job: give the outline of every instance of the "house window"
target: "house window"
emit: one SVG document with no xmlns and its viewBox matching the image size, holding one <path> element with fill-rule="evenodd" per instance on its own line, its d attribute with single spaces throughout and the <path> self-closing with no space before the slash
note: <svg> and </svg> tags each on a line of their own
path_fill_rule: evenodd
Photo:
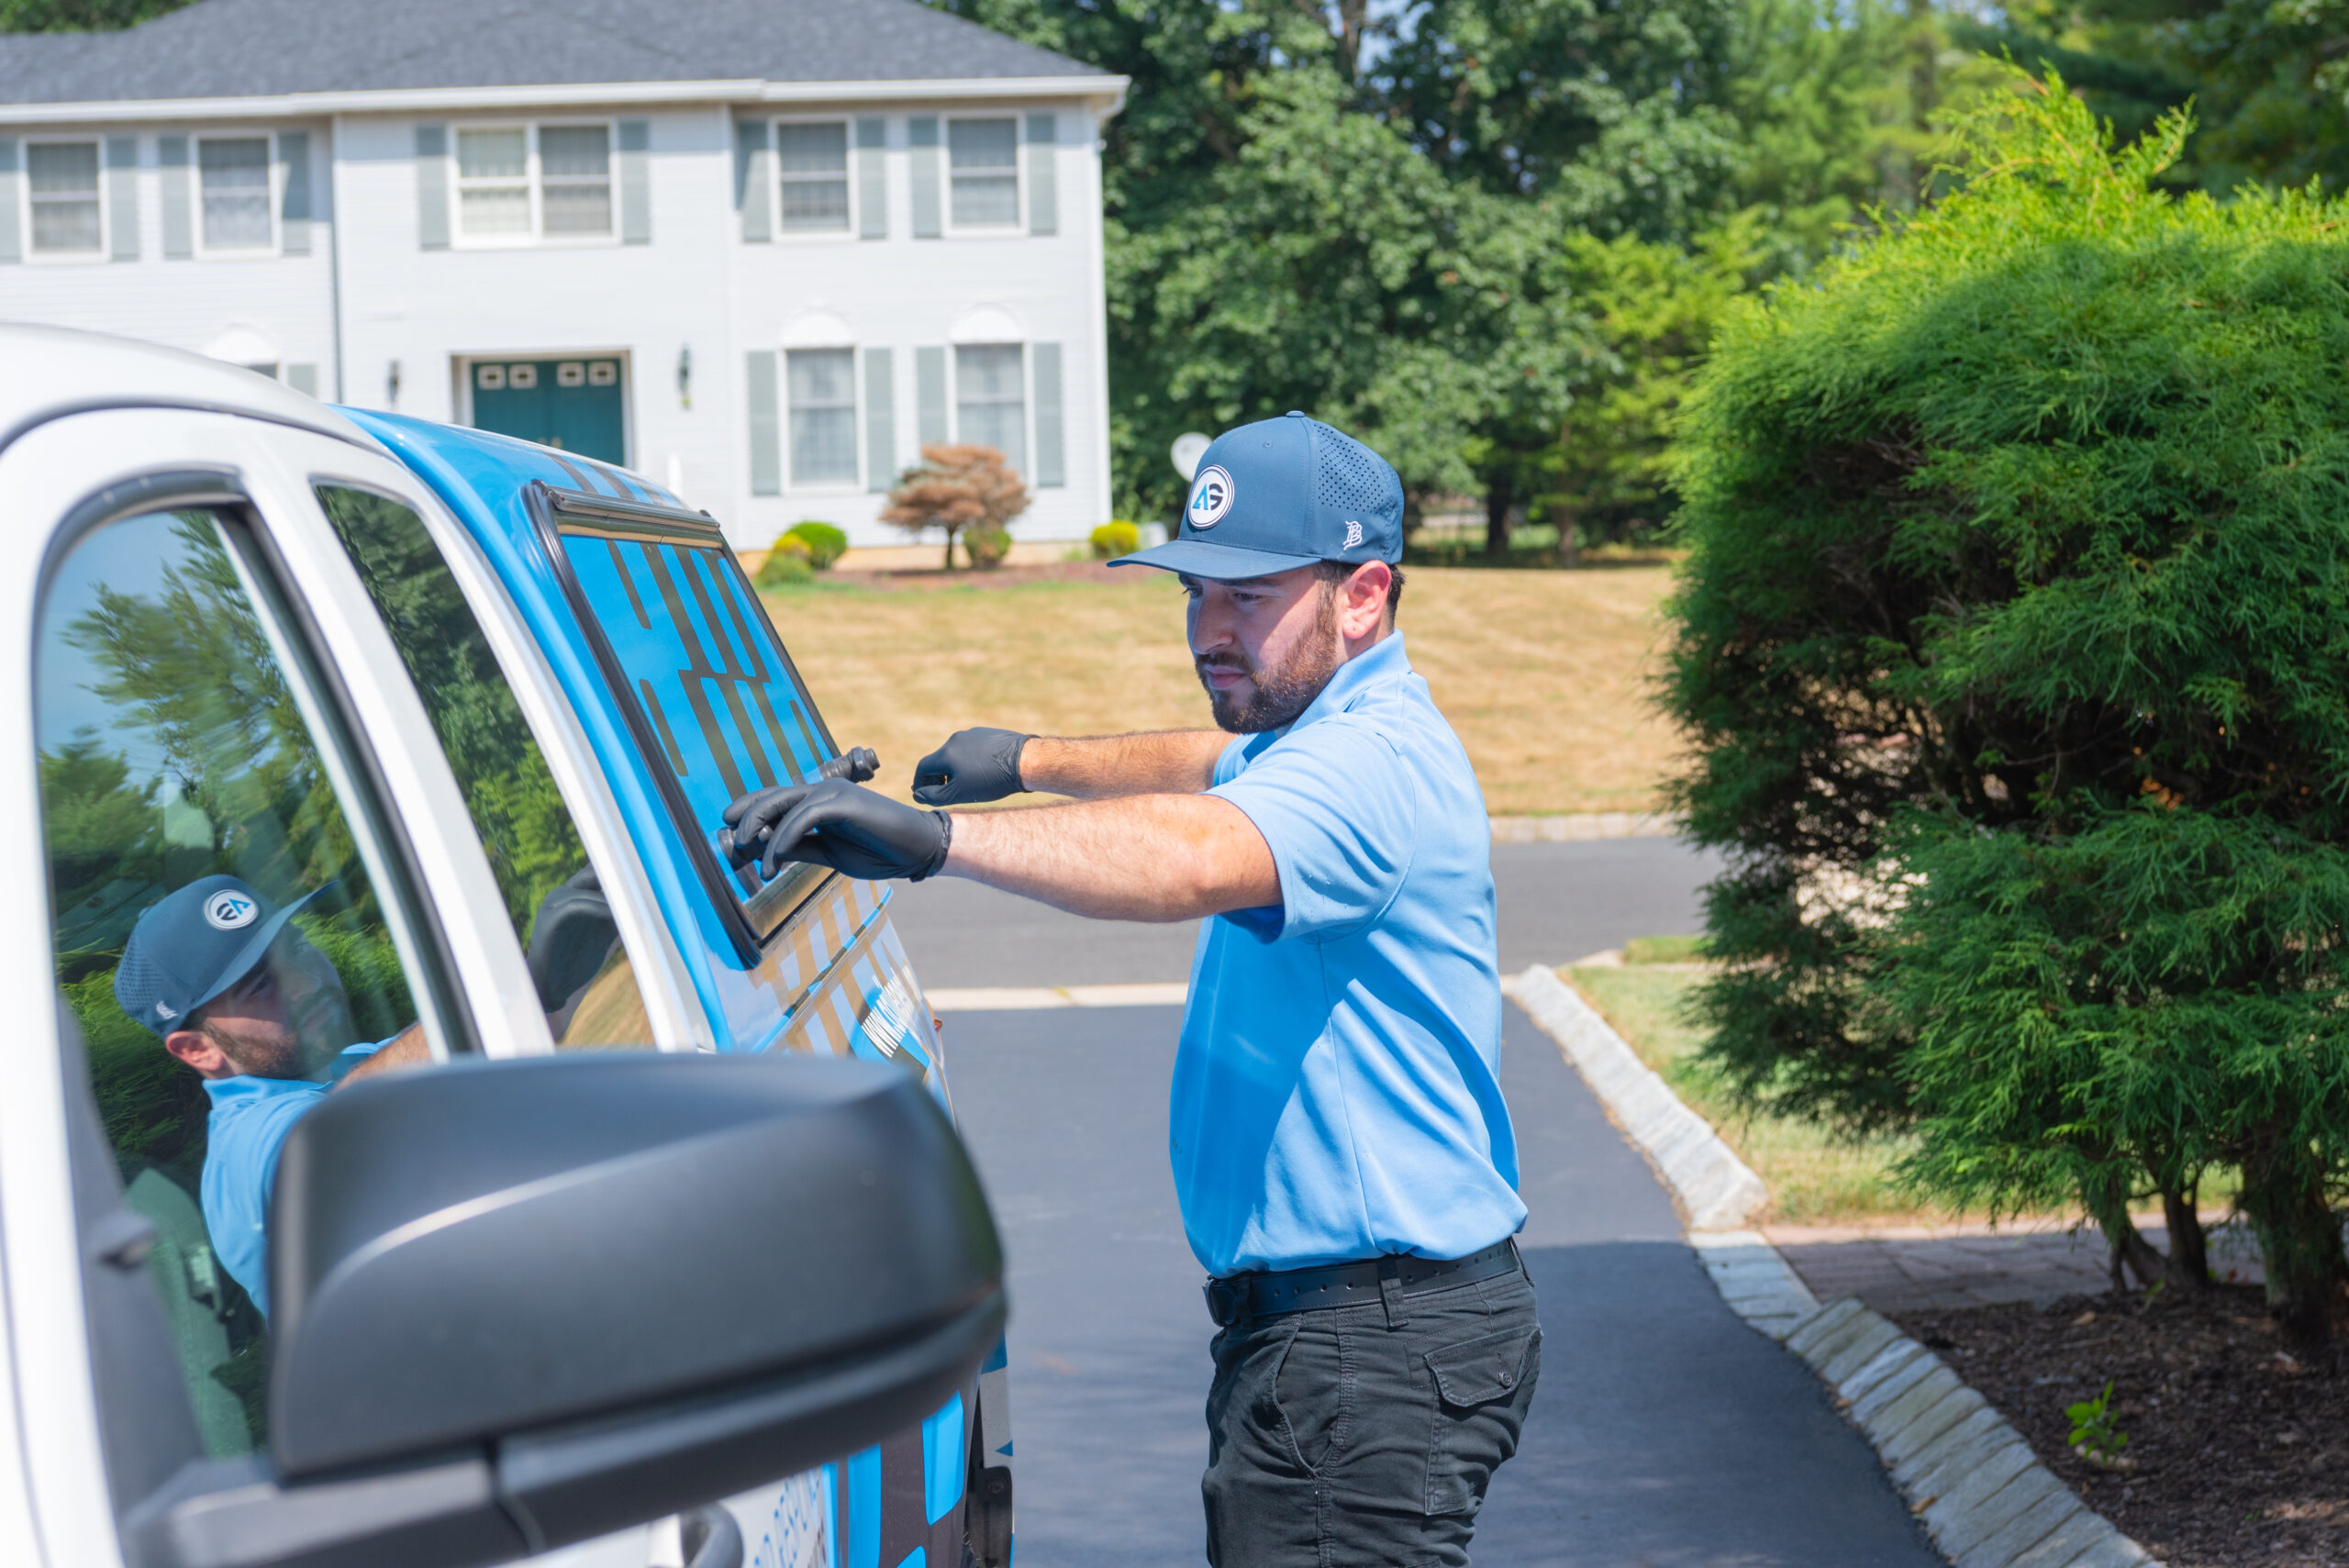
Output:
<svg viewBox="0 0 2349 1568">
<path fill-rule="evenodd" d="M 468 238 L 527 236 L 532 232 L 527 129 L 516 128 L 458 131 L 457 136 L 460 231 Z"/>
<path fill-rule="evenodd" d="M 848 349 L 791 350 L 786 354 L 792 484 L 797 486 L 856 484 L 858 480 L 853 350 Z"/>
<path fill-rule="evenodd" d="M 1025 420 L 1021 345 L 961 345 L 955 350 L 956 436 L 960 443 L 990 446 L 999 450 L 1016 470 L 1026 469 Z"/>
<path fill-rule="evenodd" d="M 1017 121 L 1008 117 L 951 120 L 948 126 L 952 223 L 958 228 L 1015 228 L 1019 222 Z"/>
<path fill-rule="evenodd" d="M 273 243 L 269 145 L 265 137 L 200 139 L 197 149 L 202 204 L 203 244 L 208 250 L 267 249 Z"/>
<path fill-rule="evenodd" d="M 607 124 L 462 128 L 457 131 L 458 233 L 464 239 L 492 241 L 540 239 L 609 238 L 613 233 L 612 130 Z"/>
<path fill-rule="evenodd" d="M 32 143 L 26 148 L 32 250 L 38 253 L 83 253 L 99 251 L 103 239 L 100 212 L 98 144 L 94 141 Z"/>
<path fill-rule="evenodd" d="M 851 223 L 848 171 L 848 125 L 842 122 L 778 124 L 776 131 L 781 185 L 782 228 L 787 231 L 848 231 Z"/>
<path fill-rule="evenodd" d="M 542 127 L 539 129 L 543 231 L 550 235 L 609 235 L 612 231 L 609 128 L 604 125 Z"/>
</svg>

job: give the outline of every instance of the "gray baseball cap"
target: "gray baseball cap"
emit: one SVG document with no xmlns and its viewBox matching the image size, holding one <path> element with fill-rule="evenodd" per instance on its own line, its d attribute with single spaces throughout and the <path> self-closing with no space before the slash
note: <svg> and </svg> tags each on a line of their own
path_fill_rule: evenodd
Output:
<svg viewBox="0 0 2349 1568">
<path fill-rule="evenodd" d="M 1238 581 L 1264 576 L 1323 562 L 1397 563 L 1402 554 L 1403 493 L 1393 467 L 1363 443 L 1326 424 L 1294 411 L 1280 417 L 1229 429 L 1209 445 L 1195 472 L 1178 536 L 1168 542 L 1111 562 L 1111 565 L 1141 564 L 1214 581 Z"/>
<path fill-rule="evenodd" d="M 198 879 L 173 892 L 143 912 L 131 931 L 113 982 L 116 998 L 126 1013 L 161 1037 L 184 1027 L 187 1017 L 243 978 L 261 962 L 289 918 L 327 889 L 321 888 L 281 908 L 234 875 L 217 874 Z"/>
</svg>

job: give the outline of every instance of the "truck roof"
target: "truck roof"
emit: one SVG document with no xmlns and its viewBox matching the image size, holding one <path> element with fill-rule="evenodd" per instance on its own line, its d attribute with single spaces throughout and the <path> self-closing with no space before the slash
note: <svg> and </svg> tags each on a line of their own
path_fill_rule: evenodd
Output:
<svg viewBox="0 0 2349 1568">
<path fill-rule="evenodd" d="M 0 450 L 28 429 L 69 414 L 108 408 L 184 407 L 228 413 L 293 426 L 373 449 L 376 443 L 328 406 L 273 379 L 231 364 L 150 342 L 87 331 L 25 323 L 0 322 L 0 361 L 10 369 L 0 380 Z"/>
</svg>

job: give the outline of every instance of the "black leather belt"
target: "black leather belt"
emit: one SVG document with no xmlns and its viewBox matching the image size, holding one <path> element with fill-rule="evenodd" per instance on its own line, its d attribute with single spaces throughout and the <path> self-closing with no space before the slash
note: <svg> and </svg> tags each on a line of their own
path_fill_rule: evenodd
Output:
<svg viewBox="0 0 2349 1568">
<path fill-rule="evenodd" d="M 1513 1239 L 1509 1239 L 1461 1259 L 1440 1260 L 1392 1253 L 1375 1260 L 1285 1271 L 1253 1271 L 1208 1280 L 1203 1286 L 1210 1314 L 1219 1328 L 1246 1318 L 1378 1303 L 1386 1306 L 1390 1328 L 1402 1326 L 1401 1296 L 1469 1284 L 1517 1271 L 1520 1266 Z"/>
</svg>

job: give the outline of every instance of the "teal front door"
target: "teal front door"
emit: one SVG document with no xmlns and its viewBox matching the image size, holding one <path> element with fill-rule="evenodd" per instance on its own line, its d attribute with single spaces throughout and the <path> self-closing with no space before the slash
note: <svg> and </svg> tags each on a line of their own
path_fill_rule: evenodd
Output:
<svg viewBox="0 0 2349 1568">
<path fill-rule="evenodd" d="M 614 358 L 478 361 L 471 366 L 473 426 L 616 464 L 626 463 L 622 361 Z"/>
</svg>

